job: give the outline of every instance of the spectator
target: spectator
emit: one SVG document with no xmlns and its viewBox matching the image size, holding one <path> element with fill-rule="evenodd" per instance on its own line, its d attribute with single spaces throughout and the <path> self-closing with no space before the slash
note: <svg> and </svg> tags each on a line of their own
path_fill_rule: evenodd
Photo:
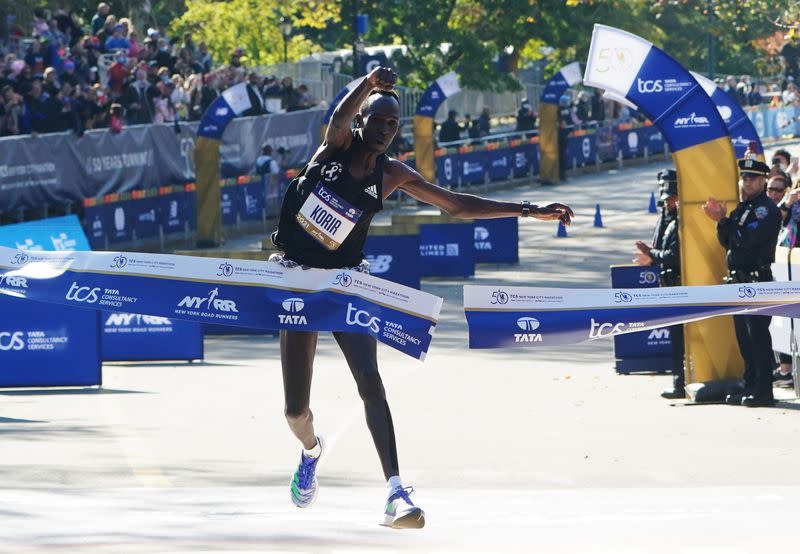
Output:
<svg viewBox="0 0 800 554">
<path fill-rule="evenodd" d="M 0 136 L 11 136 L 20 134 L 20 121 L 23 111 L 23 104 L 22 97 L 14 91 L 10 85 L 5 85 L 0 92 Z"/>
<path fill-rule="evenodd" d="M 281 146 L 277 148 L 277 161 L 281 171 L 285 171 L 288 167 L 288 150 Z"/>
<path fill-rule="evenodd" d="M 788 106 L 797 105 L 800 100 L 800 96 L 798 94 L 797 88 L 794 82 L 790 82 L 785 90 L 783 91 L 782 95 L 783 105 Z"/>
<path fill-rule="evenodd" d="M 110 7 L 106 2 L 101 2 L 98 6 L 95 14 L 92 18 L 91 22 L 92 34 L 96 36 L 103 27 L 104 27 L 106 19 L 110 12 Z"/>
<path fill-rule="evenodd" d="M 262 151 L 260 156 L 256 160 L 256 174 L 263 176 L 268 176 L 269 184 L 276 184 L 279 177 L 280 167 L 272 155 L 272 149 L 271 145 L 264 143 L 262 146 Z"/>
<path fill-rule="evenodd" d="M 32 83 L 30 92 L 25 100 L 25 106 L 24 117 L 27 129 L 26 132 L 39 133 L 48 133 L 58 131 L 57 114 L 56 108 L 54 102 L 43 92 L 41 80 L 36 80 Z"/>
<path fill-rule="evenodd" d="M 761 93 L 759 89 L 759 85 L 757 82 L 753 82 L 751 86 L 747 95 L 747 104 L 750 106 L 756 106 L 762 104 L 763 100 Z"/>
<path fill-rule="evenodd" d="M 146 70 L 142 68 L 135 69 L 135 80 L 127 87 L 124 102 L 124 104 L 127 109 L 127 122 L 131 125 L 152 123 L 154 114 L 153 98 L 156 94 L 156 89 L 152 87 L 147 79 L 147 74 Z"/>
<path fill-rule="evenodd" d="M 294 87 L 292 77 L 283 77 L 281 91 L 281 105 L 284 110 L 289 112 L 297 110 L 299 97 L 297 90 Z"/>
<path fill-rule="evenodd" d="M 124 92 L 129 71 L 128 68 L 128 59 L 123 50 L 119 50 L 113 63 L 109 68 L 108 73 L 109 80 L 108 85 L 113 99 L 118 99 Z"/>
<path fill-rule="evenodd" d="M 204 41 L 200 41 L 197 46 L 198 50 L 197 55 L 197 61 L 200 67 L 200 71 L 203 73 L 207 73 L 211 71 L 213 61 L 211 56 L 208 50 L 207 45 Z"/>
<path fill-rule="evenodd" d="M 527 99 L 523 99 L 518 110 L 516 120 L 516 130 L 517 132 L 533 130 L 536 126 L 535 117 L 531 109 L 530 104 Z"/>
<path fill-rule="evenodd" d="M 174 85 L 169 81 L 169 85 L 161 81 L 160 80 L 156 85 L 158 93 L 154 99 L 154 114 L 153 123 L 164 123 L 174 121 L 175 117 L 174 109 L 171 102 L 171 89 Z"/>
<path fill-rule="evenodd" d="M 42 85 L 44 92 L 51 97 L 55 97 L 58 93 L 61 87 L 56 71 L 53 67 L 47 67 L 44 72 L 44 81 Z"/>
<path fill-rule="evenodd" d="M 786 42 L 781 46 L 780 54 L 783 64 L 784 77 L 787 79 L 791 76 L 796 81 L 800 75 L 798 63 L 800 60 L 800 44 L 798 44 L 798 36 L 794 28 L 785 36 Z"/>
<path fill-rule="evenodd" d="M 173 107 L 174 107 L 176 119 L 184 121 L 188 119 L 188 107 L 190 99 L 188 93 L 184 87 L 184 80 L 182 76 L 178 74 L 172 75 L 173 90 L 170 97 Z"/>
<path fill-rule="evenodd" d="M 64 34 L 67 38 L 67 45 L 71 48 L 75 46 L 80 41 L 84 34 L 78 21 L 72 11 L 70 11 L 63 9 L 58 9 L 55 18 L 57 30 Z"/>
<path fill-rule="evenodd" d="M 298 97 L 298 109 L 308 109 L 316 105 L 317 103 L 316 99 L 314 99 L 310 92 L 306 84 L 301 84 L 297 87 Z"/>
<path fill-rule="evenodd" d="M 591 105 L 590 100 L 586 91 L 581 91 L 577 96 L 575 113 L 576 113 L 580 126 L 591 120 Z"/>
<path fill-rule="evenodd" d="M 107 40 L 113 36 L 117 23 L 116 17 L 112 14 L 107 16 L 107 17 L 103 27 L 97 34 L 97 37 L 101 52 L 106 52 L 106 47 L 105 47 Z"/>
<path fill-rule="evenodd" d="M 723 87 L 723 91 L 735 102 L 739 105 L 739 100 L 737 94 L 737 83 L 736 78 L 732 75 L 728 75 L 725 80 L 725 83 Z"/>
<path fill-rule="evenodd" d="M 86 123 L 86 128 L 93 129 L 105 128 L 109 126 L 109 109 L 108 96 L 105 91 L 104 87 L 100 84 L 96 82 L 87 93 L 87 100 L 89 103 L 87 110 L 89 117 Z"/>
<path fill-rule="evenodd" d="M 33 27 L 33 37 L 36 38 L 50 33 L 50 29 L 46 19 L 48 19 L 44 9 L 42 8 L 34 8 Z"/>
<path fill-rule="evenodd" d="M 481 114 L 478 119 L 478 123 L 480 132 L 480 136 L 487 136 L 491 134 L 491 130 L 490 111 L 488 107 L 484 107 Z"/>
<path fill-rule="evenodd" d="M 168 75 L 174 74 L 174 66 L 175 58 L 170 54 L 169 45 L 166 39 L 160 37 L 157 42 L 157 50 L 154 59 L 158 68 L 166 67 L 168 71 Z"/>
<path fill-rule="evenodd" d="M 481 134 L 480 124 L 479 120 L 472 120 L 469 128 L 468 133 L 469 138 L 475 140 L 472 140 L 472 144 L 480 144 L 480 140 Z"/>
<path fill-rule="evenodd" d="M 439 134 L 439 143 L 448 143 L 460 140 L 460 134 L 461 128 L 456 120 L 457 114 L 456 110 L 449 110 L 447 119 L 441 124 Z"/>
<path fill-rule="evenodd" d="M 112 133 L 117 133 L 121 132 L 123 127 L 122 120 L 122 115 L 123 113 L 121 105 L 117 103 L 113 103 L 110 107 L 109 112 L 109 128 Z"/>
<path fill-rule="evenodd" d="M 241 59 L 244 54 L 243 48 L 237 48 L 231 53 L 229 62 L 229 66 L 238 68 L 242 66 Z"/>
<path fill-rule="evenodd" d="M 202 79 L 202 83 L 196 91 L 192 101 L 192 119 L 199 120 L 219 94 L 215 85 L 215 76 L 211 74 L 205 74 Z"/>
<path fill-rule="evenodd" d="M 264 113 L 264 102 L 260 91 L 262 83 L 258 75 L 254 72 L 250 72 L 248 75 L 248 84 L 246 85 L 246 89 L 251 105 L 252 106 L 241 115 L 245 116 L 256 116 Z"/>
<path fill-rule="evenodd" d="M 105 42 L 105 50 L 108 51 L 123 50 L 127 54 L 130 47 L 130 42 L 123 35 L 124 26 L 118 24 L 113 28 L 112 35 Z"/>
<path fill-rule="evenodd" d="M 128 52 L 130 58 L 134 59 L 138 59 L 142 49 L 141 45 L 138 43 L 137 34 L 135 30 L 131 30 L 128 34 L 129 47 Z"/>
<path fill-rule="evenodd" d="M 38 77 L 43 77 L 45 68 L 49 66 L 49 58 L 43 48 L 42 40 L 34 40 L 29 47 L 24 58 L 25 64 L 30 67 L 34 75 Z"/>
</svg>

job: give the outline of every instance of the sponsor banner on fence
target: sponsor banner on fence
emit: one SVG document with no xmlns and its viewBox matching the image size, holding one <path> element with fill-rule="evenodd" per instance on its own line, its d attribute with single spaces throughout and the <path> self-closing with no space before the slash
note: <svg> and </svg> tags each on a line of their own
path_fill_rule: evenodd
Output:
<svg viewBox="0 0 800 554">
<path fill-rule="evenodd" d="M 22 223 L 0 226 L 0 245 L 15 247 L 20 250 L 33 251 L 56 251 L 89 250 L 89 244 L 76 215 L 68 215 Z"/>
<path fill-rule="evenodd" d="M 132 313 L 114 312 L 102 312 L 103 334 L 103 360 L 109 361 L 160 360 L 194 360 L 203 358 L 203 333 L 201 324 L 170 318 Z"/>
<path fill-rule="evenodd" d="M 498 218 L 484 219 L 474 222 L 474 240 L 476 263 L 518 263 L 519 259 L 518 253 L 519 233 L 519 218 L 515 217 L 508 218 Z"/>
<path fill-rule="evenodd" d="M 472 223 L 448 223 L 444 224 L 420 224 L 420 245 L 421 271 L 423 276 L 461 276 L 468 277 L 474 275 L 475 266 L 474 232 Z"/>
<path fill-rule="evenodd" d="M 577 343 L 590 340 L 655 329 L 669 325 L 694 321 L 722 315 L 800 315 L 800 283 L 770 282 L 760 283 L 641 289 L 575 289 L 553 288 L 464 286 L 464 306 L 469 328 L 469 348 L 500 348 L 522 346 L 550 346 Z"/>
<path fill-rule="evenodd" d="M 198 123 L 174 125 L 155 125 L 125 127 L 120 133 L 110 133 L 106 130 L 88 131 L 81 137 L 69 133 L 0 139 L 0 212 L 10 212 L 20 209 L 39 209 L 45 205 L 81 204 L 84 199 L 136 189 L 191 182 L 195 178 L 194 148 Z M 286 162 L 290 167 L 299 167 L 308 160 L 320 144 L 319 128 L 324 112 L 316 109 L 288 113 L 235 119 L 228 124 L 221 150 L 221 173 L 223 178 L 252 173 L 263 142 L 287 149 Z M 47 161 L 42 161 L 42 152 L 47 152 Z"/>
<path fill-rule="evenodd" d="M 29 285 L 24 291 L 0 289 L 1 293 L 37 301 L 110 311 L 137 313 L 199 322 L 276 329 L 362 332 L 415 358 L 424 359 L 438 319 L 442 299 L 423 292 L 350 270 L 289 269 L 277 264 L 251 261 L 150 254 L 104 252 L 32 253 L 0 247 L 0 270 L 4 278 L 25 278 Z"/>
<path fill-rule="evenodd" d="M 420 237 L 418 233 L 408 235 L 369 235 L 364 247 L 365 259 L 370 263 L 370 274 L 394 282 L 416 289 L 420 289 Z"/>
</svg>

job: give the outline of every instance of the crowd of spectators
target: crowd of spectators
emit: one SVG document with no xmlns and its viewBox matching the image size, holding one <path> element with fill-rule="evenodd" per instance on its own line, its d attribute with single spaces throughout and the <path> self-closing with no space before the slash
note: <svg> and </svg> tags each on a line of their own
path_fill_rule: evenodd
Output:
<svg viewBox="0 0 800 554">
<path fill-rule="evenodd" d="M 12 29 L 12 37 L 6 48 L 0 47 L 0 136 L 67 131 L 71 130 L 80 135 L 87 129 L 106 128 L 116 131 L 127 125 L 199 120 L 208 106 L 226 88 L 246 81 L 253 106 L 245 115 L 257 115 L 274 112 L 307 109 L 317 104 L 305 85 L 295 87 L 291 77 L 263 76 L 247 69 L 243 49 L 234 50 L 224 64 L 216 64 L 204 42 L 195 42 L 189 32 L 178 38 L 170 38 L 163 27 L 151 28 L 140 34 L 130 19 L 114 17 L 106 3 L 100 3 L 89 25 L 85 26 L 72 12 L 61 9 L 52 14 L 43 9 L 36 9 L 31 34 L 26 37 L 20 28 Z"/>
</svg>

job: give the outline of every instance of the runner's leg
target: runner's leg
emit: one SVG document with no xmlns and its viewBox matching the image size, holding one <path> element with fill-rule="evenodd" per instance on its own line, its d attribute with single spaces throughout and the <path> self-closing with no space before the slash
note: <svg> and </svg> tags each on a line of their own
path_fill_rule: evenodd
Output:
<svg viewBox="0 0 800 554">
<path fill-rule="evenodd" d="M 285 415 L 290 428 L 294 434 L 301 442 L 306 450 L 314 448 L 317 443 L 313 425 L 313 415 L 309 408 L 313 366 L 317 342 L 318 333 L 307 331 L 292 331 L 280 330 L 280 339 L 281 359 L 285 399 Z"/>
<path fill-rule="evenodd" d="M 357 384 L 359 393 L 364 403 L 367 424 L 372 436 L 386 479 L 399 475 L 399 468 L 394 429 L 391 415 L 377 364 L 377 341 L 372 337 L 364 334 L 347 332 L 334 332 L 333 334 L 345 357 Z"/>
</svg>

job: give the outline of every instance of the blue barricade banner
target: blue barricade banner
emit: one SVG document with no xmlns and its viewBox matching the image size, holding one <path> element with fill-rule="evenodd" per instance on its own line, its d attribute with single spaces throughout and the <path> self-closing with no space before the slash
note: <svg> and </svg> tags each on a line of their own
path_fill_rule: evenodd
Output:
<svg viewBox="0 0 800 554">
<path fill-rule="evenodd" d="M 14 296 L 24 294 L 28 289 L 20 285 L 33 281 L 7 274 L 0 277 L 0 313 L 14 315 L 10 317 L 0 317 L 0 387 L 73 386 L 89 386 L 101 384 L 101 346 L 99 330 L 99 315 L 97 311 L 76 309 L 71 307 L 27 301 Z"/>
<path fill-rule="evenodd" d="M 0 226 L 0 245 L 30 251 L 56 251 L 89 250 L 89 244 L 78 219 L 74 214 L 68 216 L 49 218 L 24 223 L 5 225 Z"/>
<path fill-rule="evenodd" d="M 786 135 L 791 135 L 800 134 L 800 119 L 795 117 L 800 113 L 800 109 L 791 106 L 776 108 L 761 108 L 748 110 L 748 115 L 759 136 L 763 139 L 774 139 Z"/>
<path fill-rule="evenodd" d="M 800 283 L 769 282 L 761 283 L 639 289 L 580 289 L 486 286 L 464 286 L 464 306 L 469 328 L 469 348 L 499 348 L 521 346 L 554 346 L 642 331 L 648 331 L 669 325 L 694 321 L 722 315 L 781 315 L 790 317 L 800 315 Z"/>
<path fill-rule="evenodd" d="M 630 368 L 624 372 L 650 370 L 667 370 L 672 368 L 672 353 L 670 329 L 665 327 L 642 332 L 618 335 L 614 337 L 614 352 L 617 359 L 617 370 L 621 373 L 623 368 Z M 611 266 L 611 283 L 613 288 L 654 288 L 660 286 L 658 277 L 659 267 L 625 266 Z"/>
<path fill-rule="evenodd" d="M 261 220 L 265 207 L 265 188 L 264 183 L 260 182 L 252 182 L 242 186 L 241 190 L 240 200 L 241 204 L 240 209 L 241 218 L 246 221 Z"/>
<path fill-rule="evenodd" d="M 164 230 L 165 234 L 184 232 L 188 222 L 190 230 L 196 226 L 196 209 L 195 194 L 192 192 L 178 192 L 158 197 L 162 208 L 159 210 L 160 222 Z"/>
<path fill-rule="evenodd" d="M 365 258 L 370 264 L 370 274 L 378 277 L 416 289 L 420 289 L 420 235 L 369 235 L 364 248 Z"/>
<path fill-rule="evenodd" d="M 518 251 L 519 235 L 518 227 L 519 219 L 515 217 L 508 218 L 495 218 L 478 220 L 474 224 L 474 240 L 476 263 L 518 263 L 519 259 Z"/>
<path fill-rule="evenodd" d="M 472 152 L 462 153 L 459 158 L 460 179 L 462 184 L 480 184 L 484 183 L 488 164 L 488 153 L 485 151 Z"/>
<path fill-rule="evenodd" d="M 133 225 L 131 201 L 127 200 L 103 205 L 105 219 L 108 227 L 107 235 L 110 243 L 114 243 L 127 242 L 133 240 Z"/>
<path fill-rule="evenodd" d="M 475 262 L 474 235 L 472 223 L 446 223 L 444 224 L 420 224 L 420 256 L 423 276 L 474 276 Z"/>
<path fill-rule="evenodd" d="M 417 290 L 354 271 L 286 268 L 277 263 L 151 254 L 102 252 L 29 253 L 0 247 L 0 273 L 5 278 L 25 278 L 29 286 L 23 289 L 0 289 L 1 293 L 39 301 L 86 308 L 138 313 L 198 322 L 278 329 L 361 332 L 370 335 L 412 357 L 423 359 L 429 347 L 441 307 L 442 299 Z M 466 225 L 471 240 L 471 225 Z"/>
<path fill-rule="evenodd" d="M 460 172 L 459 173 L 460 154 L 454 153 L 441 156 L 435 157 L 437 182 L 440 186 L 451 187 L 458 184 Z"/>
<path fill-rule="evenodd" d="M 161 204 L 160 199 L 156 197 L 149 197 L 130 201 L 130 211 L 136 238 L 139 239 L 158 237 Z"/>
<path fill-rule="evenodd" d="M 495 181 L 503 181 L 509 179 L 512 171 L 513 157 L 511 149 L 507 148 L 491 150 L 486 152 L 488 160 L 487 161 L 489 176 L 490 180 Z"/>
<path fill-rule="evenodd" d="M 110 361 L 165 360 L 194 360 L 203 358 L 203 333 L 201 324 L 170 318 L 129 313 L 109 312 L 102 312 L 103 334 L 102 346 L 103 360 Z M 86 310 L 71 310 L 83 312 Z"/>
<path fill-rule="evenodd" d="M 568 167 L 578 166 L 579 167 L 594 163 L 597 152 L 595 134 L 590 135 L 576 136 L 569 137 L 567 143 L 567 163 Z"/>
<path fill-rule="evenodd" d="M 237 223 L 237 217 L 240 213 L 240 207 L 242 202 L 241 197 L 241 186 L 235 185 L 220 188 L 222 221 L 224 225 L 233 225 Z"/>
<path fill-rule="evenodd" d="M 533 164 L 531 153 L 530 145 L 520 145 L 512 148 L 511 153 L 512 165 L 515 178 L 524 177 L 530 175 Z"/>
</svg>

